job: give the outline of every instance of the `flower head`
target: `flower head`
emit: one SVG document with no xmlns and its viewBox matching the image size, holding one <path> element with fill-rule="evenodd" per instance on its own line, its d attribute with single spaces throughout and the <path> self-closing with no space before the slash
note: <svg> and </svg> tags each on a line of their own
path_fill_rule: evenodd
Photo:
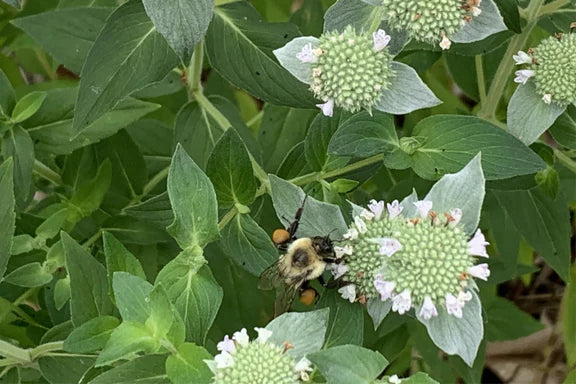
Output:
<svg viewBox="0 0 576 384">
<path fill-rule="evenodd" d="M 245 329 L 235 333 L 236 337 L 231 340 L 226 336 L 222 342 L 218 343 L 218 349 L 223 351 L 214 357 L 214 360 L 207 360 L 206 363 L 214 373 L 214 384 L 259 383 L 269 383 L 296 384 L 308 378 L 307 372 L 311 371 L 310 362 L 304 358 L 297 362 L 289 355 L 285 354 L 285 348 L 273 344 L 268 341 L 273 332 L 265 328 L 254 328 L 258 333 L 258 338 L 254 341 L 250 341 Z M 230 343 L 235 343 L 235 352 L 231 353 L 219 348 L 230 349 Z"/>
</svg>

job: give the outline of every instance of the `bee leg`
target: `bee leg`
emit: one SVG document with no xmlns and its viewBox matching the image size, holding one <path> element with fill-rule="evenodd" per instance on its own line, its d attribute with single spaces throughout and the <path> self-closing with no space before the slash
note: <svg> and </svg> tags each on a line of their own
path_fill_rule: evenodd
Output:
<svg viewBox="0 0 576 384">
<path fill-rule="evenodd" d="M 340 277 L 340 278 L 333 280 L 332 280 L 322 285 L 326 288 L 331 289 L 336 288 L 340 288 L 350 284 L 349 282 L 345 281 L 343 277 Z"/>
</svg>

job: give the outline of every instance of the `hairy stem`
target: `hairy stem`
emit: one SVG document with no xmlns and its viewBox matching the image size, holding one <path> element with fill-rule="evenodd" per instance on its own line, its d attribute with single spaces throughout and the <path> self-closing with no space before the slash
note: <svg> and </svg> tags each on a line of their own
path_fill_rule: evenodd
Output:
<svg viewBox="0 0 576 384">
<path fill-rule="evenodd" d="M 63 183 L 61 176 L 50 168 L 38 160 L 35 160 L 33 166 L 33 172 L 39 176 L 49 181 L 55 185 L 58 186 L 62 185 Z"/>
<path fill-rule="evenodd" d="M 476 55 L 475 58 L 475 64 L 476 68 L 477 80 L 479 95 L 481 104 L 484 104 L 486 97 L 486 93 L 485 80 L 483 64 L 482 56 L 480 55 Z"/>
<path fill-rule="evenodd" d="M 569 4 L 570 4 L 571 0 L 557 0 L 542 6 L 541 10 L 540 11 L 540 15 L 551 13 Z"/>
<path fill-rule="evenodd" d="M 204 44 L 204 40 L 200 40 L 195 46 L 191 62 L 188 73 L 187 85 L 189 94 L 189 98 L 192 99 L 195 92 L 202 92 L 201 78 L 203 66 Z"/>
</svg>

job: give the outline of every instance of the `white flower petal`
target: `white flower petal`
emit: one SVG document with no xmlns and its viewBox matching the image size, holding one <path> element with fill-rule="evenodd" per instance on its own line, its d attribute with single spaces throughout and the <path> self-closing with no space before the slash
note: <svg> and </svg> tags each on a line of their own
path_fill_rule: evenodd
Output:
<svg viewBox="0 0 576 384">
<path fill-rule="evenodd" d="M 377 220 L 380 219 L 384 209 L 384 201 L 381 200 L 379 201 L 372 199 L 368 205 L 368 208 L 372 211 L 374 215 Z"/>
<path fill-rule="evenodd" d="M 349 300 L 352 304 L 355 301 L 356 297 L 356 290 L 355 285 L 351 284 L 343 287 L 338 290 L 338 291 L 341 295 L 343 299 Z"/>
<path fill-rule="evenodd" d="M 328 101 L 322 104 L 316 104 L 317 107 L 321 109 L 322 113 L 326 116 L 331 117 L 333 114 L 334 105 L 334 101 L 333 99 L 329 99 Z"/>
<path fill-rule="evenodd" d="M 257 331 L 258 335 L 256 341 L 260 343 L 264 343 L 271 337 L 272 333 L 272 331 L 268 330 L 269 329 L 256 327 L 254 329 Z"/>
<path fill-rule="evenodd" d="M 482 10 L 478 7 L 472 7 L 471 10 L 472 15 L 475 17 L 479 16 L 482 12 Z"/>
<path fill-rule="evenodd" d="M 223 352 L 215 356 L 214 360 L 216 363 L 216 367 L 220 369 L 230 367 L 234 365 L 234 359 L 232 355 L 227 352 Z"/>
<path fill-rule="evenodd" d="M 464 301 L 459 300 L 454 296 L 452 294 L 448 293 L 445 297 L 446 301 L 446 307 L 448 314 L 452 315 L 458 318 L 462 318 L 462 309 L 464 305 Z"/>
<path fill-rule="evenodd" d="M 396 285 L 394 282 L 389 281 L 385 281 L 381 275 L 377 275 L 373 283 L 377 291 L 381 296 L 381 301 L 385 301 L 391 298 L 393 294 L 394 289 Z"/>
<path fill-rule="evenodd" d="M 374 219 L 375 216 L 374 213 L 368 210 L 364 209 L 360 214 L 361 217 L 366 220 L 369 221 L 373 219 Z"/>
<path fill-rule="evenodd" d="M 468 273 L 477 278 L 487 281 L 487 280 L 490 275 L 490 271 L 487 263 L 482 263 L 469 268 L 468 269 Z"/>
<path fill-rule="evenodd" d="M 426 320 L 430 319 L 432 317 L 438 316 L 437 310 L 433 302 L 429 296 L 426 296 L 423 303 L 419 313 L 420 316 Z"/>
<path fill-rule="evenodd" d="M 353 253 L 353 249 L 351 245 L 349 244 L 348 244 L 343 247 L 338 246 L 334 246 L 334 250 L 336 257 L 337 258 L 341 258 L 347 255 L 352 255 Z"/>
<path fill-rule="evenodd" d="M 359 233 L 363 234 L 367 232 L 367 228 L 366 225 L 362 219 L 358 216 L 354 218 L 354 219 L 356 227 Z"/>
<path fill-rule="evenodd" d="M 217 350 L 224 352 L 235 353 L 236 349 L 234 341 L 229 338 L 228 335 L 225 335 L 224 340 L 218 343 L 217 346 Z"/>
<path fill-rule="evenodd" d="M 471 255 L 479 256 L 488 258 L 489 256 L 486 251 L 486 246 L 490 244 L 486 240 L 480 229 L 478 229 L 475 234 L 473 238 L 468 242 L 468 253 Z"/>
<path fill-rule="evenodd" d="M 332 264 L 331 271 L 334 277 L 334 279 L 337 279 L 344 275 L 348 270 L 348 266 L 342 263 L 338 264 Z"/>
<path fill-rule="evenodd" d="M 404 208 L 405 207 L 401 206 L 398 200 L 394 200 L 392 203 L 388 203 L 387 205 L 387 209 L 389 216 L 390 220 L 400 215 Z"/>
<path fill-rule="evenodd" d="M 513 59 L 514 59 L 516 65 L 529 64 L 533 63 L 532 62 L 532 59 L 530 55 L 523 51 L 518 51 L 517 55 L 513 55 Z"/>
<path fill-rule="evenodd" d="M 388 237 L 383 237 L 381 238 L 372 238 L 368 240 L 372 242 L 380 245 L 379 252 L 383 255 L 390 257 L 397 252 L 402 249 L 402 245 L 397 239 Z"/>
<path fill-rule="evenodd" d="M 389 43 L 391 39 L 391 36 L 387 35 L 385 31 L 381 29 L 378 29 L 377 31 L 373 33 L 373 39 L 374 49 L 377 53 L 378 52 L 384 49 Z"/>
<path fill-rule="evenodd" d="M 296 54 L 296 58 L 300 60 L 303 63 L 316 63 L 318 59 L 313 48 L 311 43 L 308 43 L 302 47 L 301 51 Z"/>
<path fill-rule="evenodd" d="M 419 213 L 422 218 L 427 218 L 430 210 L 432 209 L 433 203 L 432 201 L 423 200 L 421 201 L 417 201 L 413 203 L 417 208 Z"/>
<path fill-rule="evenodd" d="M 233 338 L 238 344 L 244 347 L 248 345 L 249 343 L 249 336 L 245 328 L 244 327 L 241 331 L 237 332 L 234 333 Z"/>
<path fill-rule="evenodd" d="M 522 84 L 526 84 L 529 78 L 533 76 L 535 74 L 533 70 L 523 69 L 524 70 L 519 70 L 515 72 L 516 77 L 514 80 L 514 82 Z"/>
<path fill-rule="evenodd" d="M 446 35 L 443 35 L 442 39 L 439 45 L 443 50 L 448 50 L 451 46 L 451 42 L 447 37 Z"/>
<path fill-rule="evenodd" d="M 542 98 L 543 101 L 547 104 L 551 104 L 552 100 L 552 95 L 550 94 L 545 94 Z"/>
<path fill-rule="evenodd" d="M 350 228 L 343 236 L 344 239 L 347 240 L 353 240 L 357 239 L 358 235 L 359 235 L 358 231 L 354 228 Z"/>
<path fill-rule="evenodd" d="M 472 295 L 469 291 L 463 292 L 465 291 L 460 291 L 457 298 L 460 302 L 464 303 L 468 301 L 472 300 Z"/>
<path fill-rule="evenodd" d="M 410 310 L 412 304 L 411 299 L 410 292 L 406 289 L 399 294 L 393 297 L 393 301 L 392 310 L 399 313 L 401 315 Z"/>
<path fill-rule="evenodd" d="M 295 369 L 297 371 L 313 371 L 313 369 L 311 366 L 311 362 L 305 357 L 303 357 L 297 364 L 296 362 Z"/>
<path fill-rule="evenodd" d="M 388 378 L 388 382 L 392 384 L 399 384 L 403 381 L 397 375 L 393 375 Z"/>
<path fill-rule="evenodd" d="M 452 220 L 448 223 L 451 227 L 455 227 L 461 220 L 463 214 L 461 209 L 457 208 L 455 208 L 449 212 Z"/>
</svg>

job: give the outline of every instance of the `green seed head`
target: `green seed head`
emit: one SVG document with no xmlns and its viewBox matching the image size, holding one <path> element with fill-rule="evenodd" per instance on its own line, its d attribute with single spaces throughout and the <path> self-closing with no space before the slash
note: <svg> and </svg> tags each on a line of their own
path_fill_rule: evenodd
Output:
<svg viewBox="0 0 576 384">
<path fill-rule="evenodd" d="M 534 72 L 534 82 L 538 93 L 542 96 L 550 95 L 552 101 L 562 105 L 566 105 L 576 101 L 576 34 L 565 34 L 560 38 L 550 37 L 542 41 L 533 51 L 533 63 L 530 67 Z"/>
<path fill-rule="evenodd" d="M 312 67 L 313 78 L 311 88 L 317 98 L 325 102 L 333 101 L 334 105 L 351 112 L 356 112 L 362 109 L 370 110 L 380 96 L 381 91 L 387 89 L 394 74 L 391 68 L 391 56 L 386 47 L 375 48 L 374 37 L 367 34 L 359 34 L 349 25 L 342 33 L 334 32 L 329 32 L 321 36 L 320 41 L 315 50 L 319 57 Z"/>
</svg>

